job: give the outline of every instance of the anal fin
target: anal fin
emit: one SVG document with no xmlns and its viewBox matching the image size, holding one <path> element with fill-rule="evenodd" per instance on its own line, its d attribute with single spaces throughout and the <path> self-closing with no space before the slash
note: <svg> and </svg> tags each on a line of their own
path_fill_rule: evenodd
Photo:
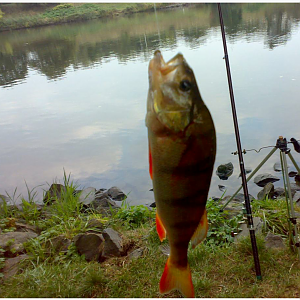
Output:
<svg viewBox="0 0 300 300">
<path fill-rule="evenodd" d="M 156 229 L 161 242 L 166 238 L 166 231 L 160 218 L 157 212 L 156 213 Z"/>
<path fill-rule="evenodd" d="M 176 265 L 172 264 L 171 260 L 172 259 L 168 258 L 160 282 L 159 290 L 160 288 L 160 293 L 163 294 L 167 293 L 175 289 L 179 290 L 184 296 L 188 298 L 193 298 L 194 296 L 195 298 L 193 285 L 189 265 L 186 266 L 186 268 L 178 268 Z"/>
<path fill-rule="evenodd" d="M 205 208 L 199 224 L 193 235 L 191 239 L 192 247 L 193 248 L 194 248 L 205 239 L 206 236 L 208 231 L 208 226 L 207 213 Z"/>
</svg>

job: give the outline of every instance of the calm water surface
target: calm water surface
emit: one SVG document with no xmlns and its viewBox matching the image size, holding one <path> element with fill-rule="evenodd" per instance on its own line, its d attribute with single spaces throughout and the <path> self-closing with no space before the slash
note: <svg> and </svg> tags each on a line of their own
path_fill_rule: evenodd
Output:
<svg viewBox="0 0 300 300">
<path fill-rule="evenodd" d="M 238 157 L 230 154 L 236 150 L 236 146 L 227 81 L 217 6 L 212 4 L 153 13 L 140 14 L 119 18 L 0 33 L 0 194 L 12 193 L 17 186 L 19 193 L 26 194 L 25 179 L 30 189 L 43 183 L 45 189 L 55 180 L 62 182 L 63 168 L 82 187 L 108 188 L 115 185 L 127 193 L 132 204 L 152 203 L 153 195 L 149 190 L 152 186 L 148 173 L 147 131 L 144 123 L 148 85 L 147 68 L 155 50 L 160 48 L 166 61 L 181 51 L 194 71 L 201 94 L 214 119 L 217 135 L 217 156 L 209 196 L 220 196 L 219 184 L 226 185 L 227 194 L 232 194 L 240 185 Z M 275 144 L 279 135 L 300 139 L 299 113 L 300 109 L 300 4 L 236 4 L 222 6 L 243 150 Z M 244 156 L 246 166 L 254 169 L 272 148 L 257 152 L 251 151 Z M 234 165 L 234 174 L 226 181 L 220 180 L 215 174 L 216 166 L 231 161 Z M 277 151 L 260 171 L 274 173 L 272 165 L 280 159 Z M 255 196 L 260 189 L 252 181 L 248 184 L 250 193 Z M 300 161 L 300 154 L 293 152 L 296 161 Z M 280 187 L 282 181 L 275 184 Z"/>
</svg>

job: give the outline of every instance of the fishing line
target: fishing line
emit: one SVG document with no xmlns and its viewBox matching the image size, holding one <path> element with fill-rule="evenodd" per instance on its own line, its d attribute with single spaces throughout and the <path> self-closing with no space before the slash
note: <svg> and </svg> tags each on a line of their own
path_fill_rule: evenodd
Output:
<svg viewBox="0 0 300 300">
<path fill-rule="evenodd" d="M 272 145 L 269 145 L 271 146 L 264 146 L 258 149 L 259 150 L 253 149 L 245 149 L 241 152 L 244 154 L 246 154 L 246 152 L 252 151 L 256 151 L 254 152 L 258 153 L 263 149 L 269 148 L 273 148 L 276 146 Z M 300 140 L 297 140 L 293 138 L 292 137 L 290 142 L 287 142 L 287 144 L 293 144 L 294 146 L 295 151 L 299 153 L 300 153 L 298 147 L 300 147 L 299 143 L 297 142 L 300 142 Z M 238 154 L 238 151 L 234 151 L 236 152 L 232 152 L 231 154 L 236 155 Z"/>
<path fill-rule="evenodd" d="M 156 5 L 154 2 L 154 9 L 156 22 L 158 34 L 159 40 L 159 49 L 161 45 L 161 41 L 160 34 L 159 25 L 157 15 L 156 9 Z"/>
<path fill-rule="evenodd" d="M 246 178 L 246 174 L 244 165 L 243 156 L 238 125 L 237 116 L 235 105 L 233 89 L 230 68 L 226 40 L 225 32 L 224 28 L 222 12 L 220 3 L 218 3 L 218 7 L 220 23 L 222 35 L 223 44 L 226 66 L 228 82 L 231 103 L 233 120 L 234 124 L 238 154 L 239 158 L 243 189 L 244 191 L 245 202 L 247 221 L 248 226 L 249 230 L 252 247 L 254 261 L 257 279 L 262 279 L 259 260 L 257 247 L 255 235 L 255 228 L 254 228 L 252 215 L 250 202 L 247 183 Z"/>
</svg>

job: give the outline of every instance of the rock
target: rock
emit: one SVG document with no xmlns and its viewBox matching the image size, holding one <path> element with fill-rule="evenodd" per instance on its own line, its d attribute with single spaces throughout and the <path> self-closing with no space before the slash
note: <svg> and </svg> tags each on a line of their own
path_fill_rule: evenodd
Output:
<svg viewBox="0 0 300 300">
<path fill-rule="evenodd" d="M 232 163 L 230 162 L 226 164 L 219 165 L 216 172 L 217 176 L 222 180 L 227 180 L 233 173 L 234 168 Z"/>
<path fill-rule="evenodd" d="M 50 187 L 48 191 L 47 191 L 43 200 L 43 201 L 46 205 L 50 205 L 51 204 L 57 199 L 61 199 L 61 197 L 62 193 L 66 191 L 66 187 L 64 185 L 53 183 Z"/>
<path fill-rule="evenodd" d="M 6 203 L 6 204 L 10 206 L 14 204 L 12 203 L 11 202 L 10 198 L 4 195 L 0 194 L 0 204 L 4 203 L 5 201 Z"/>
<path fill-rule="evenodd" d="M 161 245 L 160 244 L 159 249 L 164 255 L 169 256 L 170 254 L 170 249 L 169 245 L 163 244 L 165 245 Z"/>
<path fill-rule="evenodd" d="M 273 196 L 275 199 L 281 196 L 284 196 L 285 195 L 285 191 L 284 188 L 279 187 L 274 189 L 274 194 Z"/>
<path fill-rule="evenodd" d="M 273 183 L 269 182 L 264 186 L 264 187 L 257 195 L 257 199 L 259 200 L 263 200 L 268 196 L 269 200 L 271 198 L 273 198 L 274 194 L 274 187 Z"/>
<path fill-rule="evenodd" d="M 298 191 L 294 194 L 293 199 L 294 202 L 299 202 L 300 200 L 300 191 Z"/>
<path fill-rule="evenodd" d="M 111 228 L 108 228 L 103 231 L 103 236 L 105 241 L 103 255 L 106 258 L 113 256 L 117 256 L 117 257 L 121 256 L 121 255 L 123 251 L 122 239 L 118 233 L 119 232 L 117 232 Z"/>
<path fill-rule="evenodd" d="M 291 188 L 291 192 L 292 196 L 293 197 L 297 191 L 300 191 L 300 186 L 295 183 L 290 183 Z"/>
<path fill-rule="evenodd" d="M 87 224 L 88 229 L 89 228 L 93 228 L 101 230 L 105 229 L 104 228 L 104 224 L 101 220 L 97 219 L 90 219 Z"/>
<path fill-rule="evenodd" d="M 19 267 L 20 262 L 24 260 L 29 258 L 30 257 L 26 254 L 22 254 L 13 258 L 8 258 L 5 260 L 5 264 L 3 269 L 2 270 L 3 275 L 3 280 L 6 280 L 11 277 L 17 274 Z"/>
<path fill-rule="evenodd" d="M 21 232 L 34 232 L 38 234 L 40 234 L 41 230 L 38 227 L 30 225 L 25 223 L 15 222 L 16 231 Z"/>
<path fill-rule="evenodd" d="M 300 185 L 300 176 L 298 173 L 295 177 L 295 181 L 297 185 Z"/>
<path fill-rule="evenodd" d="M 86 205 L 88 205 L 94 201 L 95 199 L 95 195 L 96 189 L 92 187 L 88 187 L 80 192 L 79 201 L 80 202 Z"/>
<path fill-rule="evenodd" d="M 226 187 L 222 185 L 218 185 L 219 190 L 222 192 L 224 192 Z"/>
<path fill-rule="evenodd" d="M 265 239 L 265 244 L 266 248 L 275 248 L 284 249 L 286 247 L 283 240 L 281 236 L 275 235 L 269 232 L 268 233 Z"/>
<path fill-rule="evenodd" d="M 108 194 L 113 200 L 118 201 L 122 201 L 128 197 L 117 187 L 112 187 L 108 190 Z"/>
<path fill-rule="evenodd" d="M 295 171 L 290 171 L 288 174 L 289 177 L 295 177 L 298 173 Z"/>
<path fill-rule="evenodd" d="M 253 217 L 253 225 L 255 230 L 255 234 L 261 233 L 262 232 L 263 224 L 264 224 L 263 220 L 258 217 Z M 234 238 L 235 241 L 237 241 L 242 237 L 248 236 L 249 234 L 249 228 L 248 228 L 246 223 L 242 223 L 244 224 L 241 224 L 240 229 L 241 230 Z"/>
<path fill-rule="evenodd" d="M 278 177 L 268 173 L 262 173 L 264 174 L 257 175 L 254 179 L 254 183 L 261 187 L 264 187 L 267 183 L 272 182 L 272 183 L 281 180 Z"/>
<path fill-rule="evenodd" d="M 252 172 L 252 169 L 251 168 L 247 168 L 246 166 L 245 170 L 245 174 L 248 174 Z M 240 172 L 239 177 L 241 177 L 241 173 Z"/>
<path fill-rule="evenodd" d="M 89 205 L 99 213 L 104 215 L 105 216 L 110 216 L 111 214 L 111 210 L 117 209 L 121 208 L 112 200 L 111 200 L 107 193 L 106 191 L 105 193 L 96 195 L 96 199 Z"/>
<path fill-rule="evenodd" d="M 225 207 L 224 212 L 225 213 L 224 216 L 225 219 L 229 220 L 238 215 L 242 212 L 243 207 L 241 206 L 231 206 L 229 205 Z"/>
<path fill-rule="evenodd" d="M 99 261 L 101 258 L 103 253 L 104 245 L 104 240 L 102 235 L 101 234 L 91 233 L 86 233 L 84 234 L 80 234 L 74 237 L 74 242 L 77 249 L 80 255 L 85 255 L 85 259 L 88 261 Z"/>
<path fill-rule="evenodd" d="M 283 171 L 282 170 L 281 163 L 280 162 L 276 162 L 273 167 L 274 171 L 279 172 Z M 290 168 L 290 166 L 288 163 L 287 168 Z"/>
<path fill-rule="evenodd" d="M 52 238 L 46 242 L 46 248 L 50 249 L 52 248 L 56 253 L 63 252 L 67 252 L 68 249 L 71 244 L 71 240 L 67 239 L 64 235 L 60 235 L 53 238 Z"/>
<path fill-rule="evenodd" d="M 243 193 L 239 193 L 237 194 L 236 194 L 234 198 L 230 201 L 232 202 L 232 201 L 240 203 L 244 203 L 245 200 L 244 195 Z M 222 204 L 223 202 L 224 204 L 229 200 L 231 196 L 229 195 L 223 198 L 225 199 L 222 200 Z M 251 202 L 254 198 L 250 193 L 249 195 L 249 199 Z"/>
<path fill-rule="evenodd" d="M 156 207 L 156 203 L 154 202 L 150 204 L 145 204 L 145 205 L 150 211 L 154 210 L 152 209 Z"/>
<path fill-rule="evenodd" d="M 0 248 L 4 249 L 7 253 L 8 256 L 15 256 L 20 253 L 24 252 L 24 248 L 23 243 L 29 240 L 38 236 L 36 233 L 29 231 L 31 232 L 11 232 L 5 233 L 0 235 Z"/>
<path fill-rule="evenodd" d="M 128 254 L 128 258 L 131 259 L 138 258 L 142 256 L 144 252 L 145 248 L 138 248 L 140 249 L 136 249 L 131 252 Z"/>
<path fill-rule="evenodd" d="M 220 197 L 218 197 L 212 196 L 212 198 L 211 196 L 212 200 L 216 202 L 219 201 Z"/>
</svg>

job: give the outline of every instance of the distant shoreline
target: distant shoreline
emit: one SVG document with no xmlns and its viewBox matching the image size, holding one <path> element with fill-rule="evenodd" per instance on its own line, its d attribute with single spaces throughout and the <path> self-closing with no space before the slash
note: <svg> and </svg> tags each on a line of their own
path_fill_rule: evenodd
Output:
<svg viewBox="0 0 300 300">
<path fill-rule="evenodd" d="M 54 5 L 49 3 L 47 4 L 38 4 L 34 5 L 29 3 L 27 5 L 18 3 L 10 4 L 1 3 L 0 6 L 0 32 L 23 29 L 40 27 L 42 26 L 55 25 L 67 23 L 86 21 L 94 19 L 119 17 L 125 15 L 156 10 L 169 9 L 186 6 L 193 5 L 193 3 L 154 3 L 141 3 L 66 3 Z"/>
</svg>

